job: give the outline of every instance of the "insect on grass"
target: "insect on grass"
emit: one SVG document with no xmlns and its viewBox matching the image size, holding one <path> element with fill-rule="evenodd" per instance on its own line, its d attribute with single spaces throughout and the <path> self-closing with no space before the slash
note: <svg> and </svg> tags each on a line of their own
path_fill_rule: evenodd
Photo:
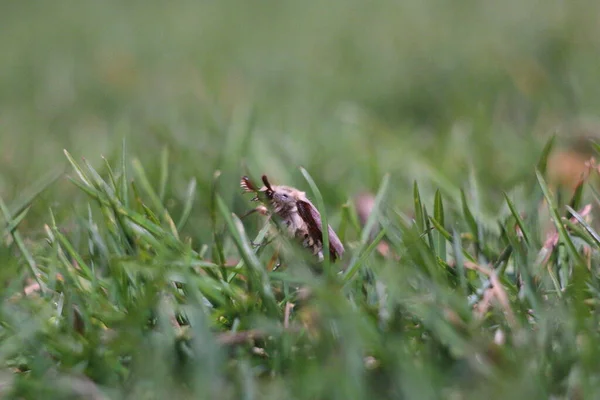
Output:
<svg viewBox="0 0 600 400">
<path fill-rule="evenodd" d="M 272 185 L 265 174 L 261 178 L 264 186 L 258 187 L 246 176 L 242 177 L 240 184 L 245 193 L 255 193 L 254 201 L 259 201 L 263 204 L 250 212 L 258 212 L 267 216 L 271 211 L 280 218 L 287 231 L 289 237 L 298 239 L 304 247 L 311 250 L 314 255 L 318 256 L 319 260 L 323 260 L 323 240 L 321 216 L 318 210 L 307 197 L 305 193 L 292 187 L 279 185 Z M 345 248 L 332 228 L 328 225 L 328 230 L 330 246 L 330 259 L 334 261 L 342 256 Z"/>
</svg>

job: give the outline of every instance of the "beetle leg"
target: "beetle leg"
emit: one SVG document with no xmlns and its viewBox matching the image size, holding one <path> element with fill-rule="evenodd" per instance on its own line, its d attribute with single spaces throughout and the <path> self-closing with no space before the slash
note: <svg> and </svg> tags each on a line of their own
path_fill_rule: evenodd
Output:
<svg viewBox="0 0 600 400">
<path fill-rule="evenodd" d="M 259 206 L 249 211 L 240 217 L 240 219 L 243 219 L 248 216 L 256 212 L 257 212 L 262 215 L 265 215 L 270 216 L 270 215 L 266 207 L 262 205 Z"/>
</svg>

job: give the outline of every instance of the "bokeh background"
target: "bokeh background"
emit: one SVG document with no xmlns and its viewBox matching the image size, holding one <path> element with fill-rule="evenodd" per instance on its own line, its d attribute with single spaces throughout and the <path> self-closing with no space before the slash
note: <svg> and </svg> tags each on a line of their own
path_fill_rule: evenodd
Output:
<svg viewBox="0 0 600 400">
<path fill-rule="evenodd" d="M 102 155 L 112 162 L 120 157 L 124 137 L 129 157 L 138 157 L 156 182 L 162 153 L 169 152 L 171 206 L 177 207 L 191 177 L 198 179 L 199 205 L 193 210 L 191 229 L 202 238 L 206 195 L 215 169 L 221 169 L 225 196 L 233 203 L 238 178 L 245 164 L 253 174 L 269 173 L 274 181 L 307 186 L 296 167 L 305 166 L 323 190 L 328 207 L 337 207 L 360 190 L 375 190 L 384 172 L 392 172 L 392 194 L 399 205 L 410 199 L 412 180 L 420 180 L 426 192 L 428 185 L 463 185 L 472 170 L 482 188 L 484 208 L 494 209 L 501 201 L 500 193 L 530 174 L 540 148 L 551 133 L 563 138 L 594 135 L 600 92 L 600 23 L 600 3 L 595 1 L 509 0 L 501 2 L 459 1 L 330 1 L 118 2 L 3 2 L 0 15 L 0 193 L 9 203 L 35 180 L 66 165 L 63 148 L 102 169 Z M 57 213 L 70 214 L 73 197 L 83 195 L 62 179 L 37 201 L 26 223 L 47 219 L 48 207 L 57 207 Z"/>
</svg>

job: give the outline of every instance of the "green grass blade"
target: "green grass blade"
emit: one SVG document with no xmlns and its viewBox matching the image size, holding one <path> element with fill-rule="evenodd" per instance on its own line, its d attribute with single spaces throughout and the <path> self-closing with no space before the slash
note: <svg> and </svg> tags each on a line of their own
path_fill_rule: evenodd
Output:
<svg viewBox="0 0 600 400">
<path fill-rule="evenodd" d="M 184 202 L 184 206 L 182 214 L 177 224 L 177 230 L 181 230 L 185 225 L 189 218 L 192 210 L 195 199 L 196 193 L 196 186 L 197 186 L 195 177 L 193 178 L 188 185 Z"/>
<path fill-rule="evenodd" d="M 109 185 L 111 193 L 113 193 L 115 197 L 118 197 L 118 192 L 119 188 L 113 171 L 111 166 L 107 159 L 103 156 L 102 157 L 106 170 L 108 174 L 108 178 L 110 183 L 110 185 Z"/>
<path fill-rule="evenodd" d="M 82 168 L 76 163 L 74 159 L 66 149 L 63 151 L 69 162 L 76 173 L 84 184 L 91 187 L 92 185 L 91 181 L 86 175 Z"/>
<path fill-rule="evenodd" d="M 427 209 L 427 207 L 423 206 L 423 216 L 425 219 L 425 226 L 426 230 L 425 235 L 427 236 L 428 242 L 430 248 L 435 250 L 436 248 L 436 243 L 434 240 L 434 230 Z"/>
<path fill-rule="evenodd" d="M 373 231 L 378 221 L 382 206 L 388 192 L 390 175 L 389 174 L 385 174 L 380 185 L 380 187 L 376 195 L 373 208 L 362 231 L 360 241 L 359 247 L 354 253 L 343 276 L 343 280 L 346 284 L 351 281 L 360 268 L 356 266 L 358 264 L 362 254 L 367 248 L 370 235 Z"/>
<path fill-rule="evenodd" d="M 452 235 L 446 230 L 442 224 L 433 217 L 430 216 L 429 218 L 432 223 L 434 226 L 436 231 L 440 233 L 446 240 L 451 241 L 452 239 Z"/>
<path fill-rule="evenodd" d="M 343 204 L 341 208 L 340 215 L 341 213 L 340 223 L 337 232 L 339 238 L 342 243 L 345 242 L 347 230 L 350 223 L 350 210 L 355 207 L 350 202 L 346 202 L 348 203 Z"/>
<path fill-rule="evenodd" d="M 580 208 L 582 203 L 585 183 L 585 180 L 581 180 L 576 187 L 576 188 L 572 197 L 569 203 L 569 207 L 576 210 Z M 566 217 L 570 219 L 570 216 L 568 212 L 567 211 Z"/>
<path fill-rule="evenodd" d="M 453 230 L 453 239 L 452 243 L 454 256 L 457 270 L 459 275 L 460 285 L 461 290 L 464 296 L 468 295 L 468 290 L 466 273 L 464 264 L 462 246 L 460 235 L 456 230 Z"/>
<path fill-rule="evenodd" d="M 596 244 L 596 246 L 600 247 L 600 236 L 585 220 L 575 209 L 569 206 L 565 206 L 569 212 L 579 223 L 585 230 L 593 239 Z"/>
<path fill-rule="evenodd" d="M 479 228 L 477 222 L 472 213 L 468 204 L 464 190 L 460 189 L 461 198 L 461 202 L 463 214 L 465 218 L 467 224 L 475 240 L 479 241 Z"/>
<path fill-rule="evenodd" d="M 575 223 L 565 218 L 564 222 L 568 229 L 571 231 L 572 235 L 578 237 L 584 241 L 592 247 L 598 248 L 599 244 L 594 235 L 590 233 L 590 231 L 580 225 L 576 221 Z M 598 234 L 590 227 L 589 227 L 592 232 L 597 236 Z"/>
<path fill-rule="evenodd" d="M 173 220 L 168 211 L 161 200 L 160 196 L 155 192 L 141 163 L 137 158 L 132 161 L 132 165 L 139 179 L 140 184 L 148 196 L 149 196 L 154 208 L 156 208 L 160 213 L 162 220 L 166 222 L 170 229 L 172 234 L 178 239 L 178 232 L 175 224 Z"/>
<path fill-rule="evenodd" d="M 429 219 L 434 226 L 435 230 L 441 234 L 445 239 L 446 240 L 452 243 L 453 241 L 453 237 L 435 218 L 431 217 L 429 217 Z M 474 257 L 465 250 L 463 248 L 463 254 L 469 261 L 473 262 L 477 262 Z"/>
<path fill-rule="evenodd" d="M 211 228 L 215 249 L 213 257 L 219 264 L 224 265 L 226 261 L 223 248 L 222 235 L 219 231 L 221 231 L 217 224 L 218 201 L 217 203 L 219 187 L 219 180 L 221 173 L 218 169 L 213 175 L 211 186 L 210 196 L 209 213 L 211 224 Z"/>
<path fill-rule="evenodd" d="M 161 153 L 160 164 L 160 172 L 159 185 L 158 196 L 161 203 L 164 203 L 165 199 L 166 192 L 169 174 L 169 154 L 168 147 L 164 146 Z"/>
<path fill-rule="evenodd" d="M 510 199 L 506 193 L 504 193 L 504 196 L 511 213 L 515 219 L 517 224 L 521 231 L 523 235 L 524 240 L 528 243 L 530 243 L 530 235 L 527 228 L 526 227 L 523 220 L 517 210 L 514 204 Z"/>
<path fill-rule="evenodd" d="M 121 160 L 121 164 L 120 187 L 120 191 L 119 196 L 123 203 L 125 207 L 129 207 L 129 194 L 128 190 L 129 186 L 127 168 L 127 152 L 126 141 L 124 137 L 122 143 Z"/>
<path fill-rule="evenodd" d="M 30 252 L 27 248 L 20 234 L 16 228 L 11 231 L 11 234 L 21 253 L 24 257 L 30 269 L 30 271 L 36 281 L 40 285 L 40 290 L 44 293 L 47 289 L 45 284 L 42 279 L 40 271 L 34 258 Z M 0 199 L 0 210 L 5 220 L 9 226 L 13 225 L 14 223 L 11 216 L 9 210 L 1 196 Z"/>
<path fill-rule="evenodd" d="M 160 199 L 159 195 L 156 192 L 152 186 L 143 166 L 138 158 L 132 160 L 132 166 L 138 178 L 137 182 L 139 183 L 149 197 L 153 207 L 162 212 L 164 212 L 164 206 Z"/>
<path fill-rule="evenodd" d="M 434 201 L 434 216 L 435 220 L 439 222 L 442 227 L 445 223 L 445 220 L 443 202 L 441 193 L 438 189 L 435 194 Z M 441 260 L 445 262 L 447 257 L 446 250 L 446 240 L 445 236 L 438 231 L 435 232 L 436 238 L 436 247 L 437 255 Z"/>
<path fill-rule="evenodd" d="M 547 170 L 548 160 L 555 143 L 556 139 L 556 135 L 552 135 L 552 136 L 548 141 L 544 147 L 539 158 L 537 165 L 537 171 L 543 176 L 545 176 Z"/>
<path fill-rule="evenodd" d="M 247 237 L 242 223 L 236 215 L 230 213 L 221 197 L 217 196 L 216 201 L 222 217 L 224 218 L 227 227 L 241 256 L 244 260 L 249 272 L 249 279 L 252 285 L 251 289 L 257 291 L 263 300 L 267 312 L 272 316 L 279 315 L 279 309 L 270 285 L 268 275 L 264 268 L 253 251 Z"/>
<path fill-rule="evenodd" d="M 425 226 L 426 222 L 423 215 L 423 206 L 418 185 L 416 181 L 414 181 L 413 186 L 413 196 L 415 216 L 415 220 L 416 226 L 419 232 L 424 232 L 426 227 Z"/>
<path fill-rule="evenodd" d="M 536 175 L 540 186 L 545 197 L 554 223 L 561 239 L 568 249 L 570 254 L 578 265 L 583 266 L 585 265 L 583 260 L 573 243 L 562 222 L 560 215 L 555 207 L 553 199 L 549 189 L 540 171 L 536 171 Z"/>
<path fill-rule="evenodd" d="M 28 207 L 23 210 L 10 221 L 7 225 L 4 232 L 3 236 L 6 235 L 12 234 L 13 232 L 24 219 L 28 213 L 30 209 L 30 207 Z"/>
<path fill-rule="evenodd" d="M 367 259 L 373 252 L 377 248 L 378 244 L 382 241 L 386 234 L 387 233 L 385 228 L 383 228 L 368 246 L 361 252 L 360 256 L 356 262 L 350 265 L 350 266 L 346 271 L 344 275 L 344 281 L 349 282 L 356 274 L 360 268 Z"/>
<path fill-rule="evenodd" d="M 331 268 L 330 248 L 328 222 L 327 214 L 321 193 L 316 184 L 306 169 L 300 166 L 300 171 L 309 184 L 316 201 L 319 212 L 321 216 L 321 225 L 323 250 L 323 269 L 329 277 L 333 275 Z"/>
</svg>

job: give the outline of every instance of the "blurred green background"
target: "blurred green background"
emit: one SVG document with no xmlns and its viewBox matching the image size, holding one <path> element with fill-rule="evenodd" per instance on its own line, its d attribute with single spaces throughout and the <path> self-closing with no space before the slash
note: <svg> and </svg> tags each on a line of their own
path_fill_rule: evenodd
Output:
<svg viewBox="0 0 600 400">
<path fill-rule="evenodd" d="M 77 158 L 84 156 L 100 167 L 102 154 L 112 161 L 119 158 L 124 137 L 129 155 L 139 157 L 152 174 L 157 174 L 161 151 L 168 148 L 171 179 L 168 184 L 175 208 L 190 178 L 198 179 L 199 200 L 202 205 L 215 169 L 223 170 L 224 189 L 230 200 L 245 161 L 253 174 L 269 173 L 276 182 L 306 185 L 296 167 L 305 166 L 323 190 L 328 206 L 336 207 L 362 189 L 375 189 L 384 172 L 392 172 L 395 199 L 401 204 L 410 197 L 411 181 L 464 183 L 472 166 L 483 187 L 485 204 L 494 208 L 501 190 L 510 187 L 531 171 L 542 143 L 550 132 L 570 136 L 582 126 L 592 132 L 599 100 L 600 30 L 600 3 L 593 1 L 560 1 L 510 0 L 502 2 L 456 1 L 341 1 L 117 2 L 3 2 L 0 21 L 0 193 L 8 202 L 46 172 L 67 166 L 61 149 L 67 149 Z M 46 219 L 48 205 L 68 211 L 77 190 L 63 180 L 44 195 L 30 215 Z M 205 207 L 195 208 L 195 226 L 202 225 Z"/>
</svg>

